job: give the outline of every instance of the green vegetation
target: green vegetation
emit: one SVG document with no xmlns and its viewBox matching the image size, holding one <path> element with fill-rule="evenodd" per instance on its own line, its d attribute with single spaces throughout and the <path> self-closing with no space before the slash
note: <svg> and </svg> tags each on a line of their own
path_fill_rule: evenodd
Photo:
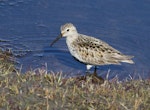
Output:
<svg viewBox="0 0 150 110">
<path fill-rule="evenodd" d="M 146 110 L 150 109 L 150 80 L 133 80 L 121 82 L 117 80 L 113 81 L 109 81 L 107 80 L 102 84 L 98 82 L 93 82 L 94 76 L 89 76 L 85 79 L 86 78 L 63 78 L 61 73 L 54 74 L 54 73 L 47 74 L 47 72 L 39 69 L 39 74 L 37 74 L 33 71 L 29 71 L 25 74 L 21 74 L 18 70 L 12 69 L 12 63 L 8 63 L 8 60 L 2 60 L 2 57 L 0 57 L 0 109 L 3 110 L 81 110 L 130 110 L 128 109 L 135 110 Z M 1 51 L 0 56 L 2 56 L 3 52 Z"/>
</svg>

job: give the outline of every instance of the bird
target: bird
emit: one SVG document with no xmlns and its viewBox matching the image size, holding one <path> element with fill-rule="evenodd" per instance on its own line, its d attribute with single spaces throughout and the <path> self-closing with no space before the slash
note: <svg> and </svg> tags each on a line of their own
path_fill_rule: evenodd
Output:
<svg viewBox="0 0 150 110">
<path fill-rule="evenodd" d="M 134 64 L 134 61 L 131 59 L 135 56 L 125 55 L 116 49 L 111 46 L 107 43 L 101 40 L 94 37 L 78 33 L 78 32 L 75 26 L 71 23 L 66 23 L 60 27 L 61 34 L 50 44 L 50 46 L 54 46 L 52 45 L 61 38 L 66 38 L 66 43 L 71 54 L 74 58 L 80 62 L 85 64 L 86 66 L 87 71 L 88 71 L 92 68 L 91 67 L 95 66 L 95 71 L 93 72 L 97 72 L 96 71 L 97 66 L 106 65 L 113 65 L 111 64 L 117 65 L 121 65 L 122 62 L 132 64 Z"/>
</svg>

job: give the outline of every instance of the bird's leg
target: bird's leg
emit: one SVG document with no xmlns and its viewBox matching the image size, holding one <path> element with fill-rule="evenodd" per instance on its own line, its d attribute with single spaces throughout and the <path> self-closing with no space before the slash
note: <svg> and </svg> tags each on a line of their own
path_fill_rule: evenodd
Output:
<svg viewBox="0 0 150 110">
<path fill-rule="evenodd" d="M 87 67 L 86 76 L 89 76 L 90 74 L 89 70 L 92 66 L 90 64 L 88 69 Z M 97 67 L 95 65 L 93 76 L 97 76 L 97 71 L 96 73 Z"/>
<path fill-rule="evenodd" d="M 97 77 L 97 71 L 96 73 L 97 67 L 95 66 L 93 75 Z"/>
<path fill-rule="evenodd" d="M 99 81 L 97 82 L 101 81 L 102 84 L 104 81 L 104 79 L 100 76 L 97 75 L 97 67 L 95 66 L 93 75 L 94 77 L 93 76 L 93 81 Z"/>
</svg>

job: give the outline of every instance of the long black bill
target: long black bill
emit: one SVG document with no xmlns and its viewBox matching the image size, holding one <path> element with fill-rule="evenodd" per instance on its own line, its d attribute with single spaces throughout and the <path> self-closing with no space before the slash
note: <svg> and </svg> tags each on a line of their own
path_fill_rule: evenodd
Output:
<svg viewBox="0 0 150 110">
<path fill-rule="evenodd" d="M 61 33 L 50 45 L 51 46 L 57 41 L 61 38 L 62 38 L 62 37 Z"/>
</svg>

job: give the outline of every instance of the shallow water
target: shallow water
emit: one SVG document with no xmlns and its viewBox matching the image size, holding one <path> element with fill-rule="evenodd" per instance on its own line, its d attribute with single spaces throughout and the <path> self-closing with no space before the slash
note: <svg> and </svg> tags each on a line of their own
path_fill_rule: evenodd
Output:
<svg viewBox="0 0 150 110">
<path fill-rule="evenodd" d="M 136 77 L 140 76 L 143 78 L 150 78 L 150 53 L 149 49 L 150 37 L 150 0 L 135 0 L 137 1 L 125 0 L 127 1 L 120 0 L 90 1 L 91 0 L 81 1 L 77 1 L 69 0 L 62 2 L 47 0 L 0 0 L 0 40 L 7 41 L 5 42 L 0 41 L 0 47 L 6 47 L 12 49 L 16 57 L 18 62 L 18 66 L 22 66 L 22 71 L 24 72 L 31 69 L 41 68 L 45 68 L 49 71 L 63 71 L 67 76 L 70 75 L 84 74 L 86 70 L 85 66 L 72 58 L 68 50 L 64 39 L 62 39 L 56 43 L 53 47 L 50 47 L 50 43 L 59 35 L 60 31 L 60 26 L 66 22 L 70 22 L 74 24 L 77 28 L 78 32 L 84 34 L 96 37 L 108 43 L 117 49 L 125 54 L 135 56 L 133 60 L 134 60 L 135 64 L 133 65 L 123 63 L 122 66 L 111 65 L 107 66 L 99 66 L 98 72 L 101 76 L 105 77 L 109 69 L 110 71 L 110 78 L 114 78 L 117 74 L 119 78 L 125 78 L 129 76 Z"/>
</svg>

